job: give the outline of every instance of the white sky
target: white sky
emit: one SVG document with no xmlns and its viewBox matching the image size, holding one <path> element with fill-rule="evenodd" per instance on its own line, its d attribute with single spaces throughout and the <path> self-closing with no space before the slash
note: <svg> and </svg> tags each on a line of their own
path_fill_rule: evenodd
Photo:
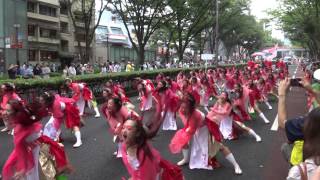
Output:
<svg viewBox="0 0 320 180">
<path fill-rule="evenodd" d="M 251 11 L 252 15 L 256 16 L 258 20 L 259 19 L 268 18 L 268 14 L 265 12 L 268 10 L 277 8 L 279 5 L 279 0 L 251 0 Z M 271 23 L 272 29 L 272 36 L 275 38 L 282 40 L 284 40 L 284 35 L 282 31 L 278 29 L 275 22 L 273 22 Z"/>
</svg>

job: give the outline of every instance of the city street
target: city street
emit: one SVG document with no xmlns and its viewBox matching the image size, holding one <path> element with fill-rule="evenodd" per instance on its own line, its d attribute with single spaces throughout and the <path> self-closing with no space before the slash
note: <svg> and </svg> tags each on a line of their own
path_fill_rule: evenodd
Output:
<svg viewBox="0 0 320 180">
<path fill-rule="evenodd" d="M 239 176 L 233 174 L 233 168 L 220 153 L 218 159 L 223 167 L 212 170 L 190 170 L 188 166 L 184 166 L 183 170 L 186 180 L 202 180 L 206 179 L 225 180 L 281 180 L 285 179 L 289 167 L 282 157 L 280 150 L 281 144 L 286 141 L 284 130 L 272 131 L 270 130 L 273 125 L 276 127 L 273 123 L 277 115 L 277 103 L 272 101 L 273 110 L 267 110 L 266 104 L 261 104 L 261 108 L 271 123 L 266 125 L 261 119 L 257 118 L 245 124 L 254 129 L 262 138 L 262 143 L 257 143 L 254 138 L 250 137 L 246 134 L 241 136 L 238 140 L 224 142 L 230 149 L 239 163 L 243 171 L 243 175 Z M 112 137 L 109 132 L 107 122 L 103 117 L 99 118 L 94 118 L 91 114 L 86 117 L 86 125 L 80 130 L 82 131 L 83 145 L 77 149 L 71 148 L 75 140 L 70 131 L 63 130 L 64 145 L 69 158 L 75 170 L 74 174 L 69 175 L 69 180 L 119 180 L 123 177 L 129 177 L 121 159 L 117 159 L 113 154 L 115 150 L 115 146 L 112 142 Z M 307 112 L 306 107 L 306 95 L 303 89 L 294 87 L 290 91 L 287 100 L 289 118 L 301 115 Z M 168 145 L 172 136 L 174 135 L 174 131 L 162 131 L 160 130 L 157 137 L 153 139 L 152 143 L 161 153 L 162 157 L 175 163 L 181 159 L 183 155 L 174 155 L 169 152 Z M 0 167 L 1 171 L 5 162 L 13 147 L 13 137 L 5 133 L 0 133 Z M 290 76 L 298 77 L 302 75 L 295 65 L 289 67 Z M 132 97 L 132 101 L 138 107 L 136 97 Z M 92 111 L 88 108 L 86 112 L 90 113 Z M 178 121 L 180 127 L 182 127 L 182 122 Z"/>
</svg>

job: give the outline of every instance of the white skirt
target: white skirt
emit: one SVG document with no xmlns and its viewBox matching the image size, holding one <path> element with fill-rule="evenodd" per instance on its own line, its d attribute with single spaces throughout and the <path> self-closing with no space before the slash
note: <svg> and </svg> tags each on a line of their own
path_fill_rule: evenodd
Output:
<svg viewBox="0 0 320 180">
<path fill-rule="evenodd" d="M 232 133 L 233 128 L 232 126 L 233 122 L 232 118 L 228 116 L 228 117 L 224 119 L 220 122 L 219 129 L 225 140 L 226 139 L 231 139 L 233 138 Z"/>
<path fill-rule="evenodd" d="M 46 124 L 44 128 L 43 135 L 47 136 L 54 141 L 57 141 L 61 133 L 61 129 L 56 129 L 54 126 L 54 122 L 55 120 L 53 116 L 51 116 L 49 120 Z"/>
<path fill-rule="evenodd" d="M 212 167 L 208 165 L 209 153 L 209 144 L 208 146 L 209 138 L 209 132 L 206 126 L 205 126 L 198 129 L 193 136 L 191 143 L 191 150 L 189 166 L 190 169 L 205 169 L 212 170 Z"/>
<path fill-rule="evenodd" d="M 167 111 L 167 113 L 165 115 L 163 123 L 163 128 L 161 129 L 166 130 L 177 130 L 177 126 L 175 117 L 175 113 L 170 111 Z"/>
<path fill-rule="evenodd" d="M 80 114 L 81 117 L 84 113 L 85 104 L 86 102 L 82 96 L 81 95 L 79 99 L 76 103 L 76 104 L 79 110 Z"/>
</svg>

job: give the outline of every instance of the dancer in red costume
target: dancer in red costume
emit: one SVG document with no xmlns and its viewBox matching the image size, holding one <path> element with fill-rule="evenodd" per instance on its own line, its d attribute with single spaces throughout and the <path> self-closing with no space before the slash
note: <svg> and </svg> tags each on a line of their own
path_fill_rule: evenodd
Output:
<svg viewBox="0 0 320 180">
<path fill-rule="evenodd" d="M 213 85 L 213 83 L 210 84 L 208 79 L 207 77 L 203 77 L 200 82 L 201 82 L 201 89 L 199 93 L 200 93 L 200 106 L 202 106 L 206 112 L 209 112 L 208 105 L 209 107 L 209 101 L 211 97 L 213 97 L 217 96 L 217 93 Z"/>
<path fill-rule="evenodd" d="M 2 100 L 0 105 L 1 111 L 0 109 L 0 113 L 2 117 L 2 119 L 5 125 L 5 128 L 1 130 L 1 132 L 5 132 L 9 131 L 9 134 L 12 134 L 12 132 L 10 132 L 13 128 L 13 124 L 10 124 L 7 118 L 6 114 L 7 114 L 6 112 L 7 108 L 6 110 L 7 105 L 10 100 L 16 100 L 21 101 L 21 98 L 17 95 L 15 91 L 15 87 L 14 84 L 10 83 L 5 83 L 1 85 L 2 96 Z"/>
<path fill-rule="evenodd" d="M 95 112 L 95 117 L 100 117 L 100 113 L 96 103 L 93 99 L 93 94 L 91 90 L 89 88 L 86 83 L 78 83 L 72 82 L 72 80 L 68 78 L 65 80 L 67 86 L 72 90 L 73 94 L 72 98 L 75 100 L 77 105 L 80 112 L 80 116 L 83 116 L 86 103 L 87 102 L 89 106 L 92 106 Z"/>
<path fill-rule="evenodd" d="M 151 120 L 155 110 L 154 105 L 153 93 L 155 89 L 153 84 L 151 80 L 144 80 L 140 79 L 138 82 L 137 88 L 139 93 L 140 106 L 139 106 L 142 116 L 143 124 L 149 124 L 150 119 Z"/>
<path fill-rule="evenodd" d="M 42 126 L 40 122 L 39 122 L 46 113 L 46 112 L 39 103 L 24 105 L 20 101 L 14 100 L 10 100 L 7 105 L 7 110 L 9 114 L 9 121 L 11 121 L 15 124 L 14 131 L 15 129 L 14 138 L 14 148 L 3 168 L 2 177 L 3 180 L 21 179 L 28 180 L 40 180 L 38 167 L 39 159 L 40 147 L 45 144 L 49 147 L 48 158 L 52 157 L 51 158 L 55 163 L 53 168 L 55 169 L 55 175 L 62 173 L 62 172 L 70 170 L 66 156 L 63 148 L 49 138 L 41 135 L 41 130 Z M 43 174 L 47 177 L 48 174 Z M 46 173 L 45 171 L 42 173 Z"/>
<path fill-rule="evenodd" d="M 179 107 L 179 99 L 178 95 L 174 94 L 168 87 L 166 82 L 165 81 L 161 81 L 157 84 L 157 88 L 154 94 L 155 97 L 161 99 L 161 100 L 163 103 L 162 111 L 164 119 L 163 126 L 162 130 L 177 130 L 176 117 L 176 115 L 175 114 Z"/>
<path fill-rule="evenodd" d="M 59 141 L 59 139 L 61 132 L 61 125 L 64 121 L 67 129 L 72 129 L 74 134 L 76 138 L 76 143 L 72 146 L 75 148 L 80 147 L 82 144 L 80 128 L 80 114 L 78 109 L 75 103 L 74 99 L 61 97 L 57 94 L 45 92 L 40 98 L 41 101 L 44 106 L 48 109 L 51 114 L 51 116 L 44 129 L 44 135 L 48 136 L 49 137 L 53 140 L 55 141 Z"/>
<path fill-rule="evenodd" d="M 262 99 L 261 93 L 254 82 L 252 81 L 251 81 L 248 86 L 249 90 L 249 101 L 250 107 L 254 109 L 254 110 L 258 112 L 260 118 L 267 124 L 271 123 L 270 122 L 265 116 L 263 112 L 260 109 L 258 105 L 258 101 L 259 103 Z"/>
<path fill-rule="evenodd" d="M 114 136 L 113 140 L 117 145 L 117 151 L 113 154 L 118 156 L 116 157 L 121 157 L 121 152 L 119 148 L 120 148 L 122 140 L 120 134 L 124 124 L 126 120 L 131 119 L 137 120 L 141 120 L 140 116 L 135 112 L 131 110 L 124 106 L 120 98 L 116 97 L 109 99 L 106 105 L 106 106 L 103 107 L 102 111 L 110 127 L 111 132 Z"/>
<path fill-rule="evenodd" d="M 129 98 L 126 94 L 124 88 L 124 87 L 119 84 L 114 83 L 112 80 L 110 80 L 106 82 L 105 87 L 105 88 L 109 89 L 113 96 L 115 97 L 119 97 L 121 100 L 124 106 L 125 106 L 130 109 L 134 109 L 135 107 L 131 102 Z"/>
<path fill-rule="evenodd" d="M 173 137 L 169 146 L 172 153 L 178 153 L 182 151 L 183 155 L 183 159 L 177 163 L 179 166 L 189 163 L 190 170 L 195 168 L 204 169 L 211 169 L 219 166 L 215 159 L 216 154 L 220 151 L 223 152 L 226 158 L 234 167 L 236 174 L 242 174 L 242 170 L 236 161 L 233 155 L 228 148 L 221 143 L 222 138 L 216 123 L 205 117 L 204 113 L 203 113 L 196 108 L 196 103 L 195 99 L 191 93 L 184 95 L 179 111 L 179 114 L 182 120 L 185 127 L 177 132 L 174 137 Z M 209 131 L 212 134 L 209 137 Z"/>
<path fill-rule="evenodd" d="M 218 96 L 218 100 L 215 104 L 210 110 L 210 111 L 207 116 L 212 121 L 216 122 L 219 126 L 220 131 L 225 139 L 232 139 L 236 138 L 235 130 L 234 127 L 236 126 L 238 127 L 256 139 L 257 142 L 261 142 L 261 137 L 257 134 L 256 134 L 254 130 L 244 125 L 240 118 L 233 110 L 232 104 L 226 92 L 222 92 L 220 96 Z"/>
<path fill-rule="evenodd" d="M 160 100 L 157 100 L 156 105 L 156 112 L 153 118 L 152 124 L 150 126 L 146 127 L 142 125 L 141 121 L 128 120 L 124 123 L 122 132 L 123 142 L 121 150 L 123 155 L 122 158 L 123 162 L 127 169 L 131 177 L 128 179 L 133 180 L 184 180 L 182 170 L 178 167 L 163 159 L 158 151 L 152 147 L 148 140 L 152 138 L 156 135 L 159 128 L 161 124 L 163 119 L 161 115 L 162 107 Z"/>
</svg>

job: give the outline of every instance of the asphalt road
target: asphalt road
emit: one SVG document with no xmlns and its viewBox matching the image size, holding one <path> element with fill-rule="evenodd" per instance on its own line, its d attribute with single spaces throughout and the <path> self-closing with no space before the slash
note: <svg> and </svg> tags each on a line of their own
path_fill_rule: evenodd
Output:
<svg viewBox="0 0 320 180">
<path fill-rule="evenodd" d="M 282 157 L 280 150 L 281 144 L 286 141 L 284 130 L 272 131 L 270 129 L 277 114 L 277 106 L 276 102 L 272 102 L 273 110 L 268 110 L 264 104 L 261 104 L 261 108 L 265 113 L 266 117 L 272 122 L 266 126 L 261 119 L 255 119 L 245 124 L 254 129 L 262 138 L 262 143 L 256 143 L 254 139 L 245 134 L 241 136 L 238 140 L 224 142 L 231 150 L 239 163 L 243 171 L 243 175 L 238 176 L 234 175 L 232 166 L 227 162 L 221 154 L 218 155 L 218 159 L 222 166 L 221 168 L 212 170 L 191 170 L 186 166 L 183 167 L 183 172 L 185 176 L 186 180 L 203 180 L 208 178 L 218 180 L 281 180 L 285 179 L 289 167 Z M 94 118 L 91 111 L 87 109 L 89 114 L 86 118 L 86 126 L 81 129 L 83 141 L 83 145 L 77 149 L 73 149 L 72 146 L 75 141 L 74 137 L 70 131 L 63 130 L 64 145 L 70 160 L 76 171 L 68 177 L 71 180 L 119 180 L 123 177 L 128 177 L 126 170 L 122 163 L 122 160 L 116 158 L 112 155 L 115 150 L 115 146 L 112 142 L 112 138 L 108 130 L 107 122 L 102 118 Z M 299 88 L 292 88 L 288 96 L 288 109 L 289 117 L 294 117 L 306 113 L 306 97 L 304 91 Z M 160 130 L 158 136 L 153 139 L 152 143 L 161 153 L 162 157 L 175 163 L 181 159 L 183 155 L 174 155 L 169 152 L 168 145 L 174 132 Z M 13 147 L 13 141 L 12 136 L 4 133 L 0 133 L 0 168 L 1 170 Z M 289 69 L 291 76 L 295 71 L 297 66 L 290 66 Z M 137 104 L 136 98 L 132 98 L 133 102 Z M 297 76 L 301 75 L 298 70 Z M 181 127 L 181 121 L 178 126 Z"/>
</svg>

